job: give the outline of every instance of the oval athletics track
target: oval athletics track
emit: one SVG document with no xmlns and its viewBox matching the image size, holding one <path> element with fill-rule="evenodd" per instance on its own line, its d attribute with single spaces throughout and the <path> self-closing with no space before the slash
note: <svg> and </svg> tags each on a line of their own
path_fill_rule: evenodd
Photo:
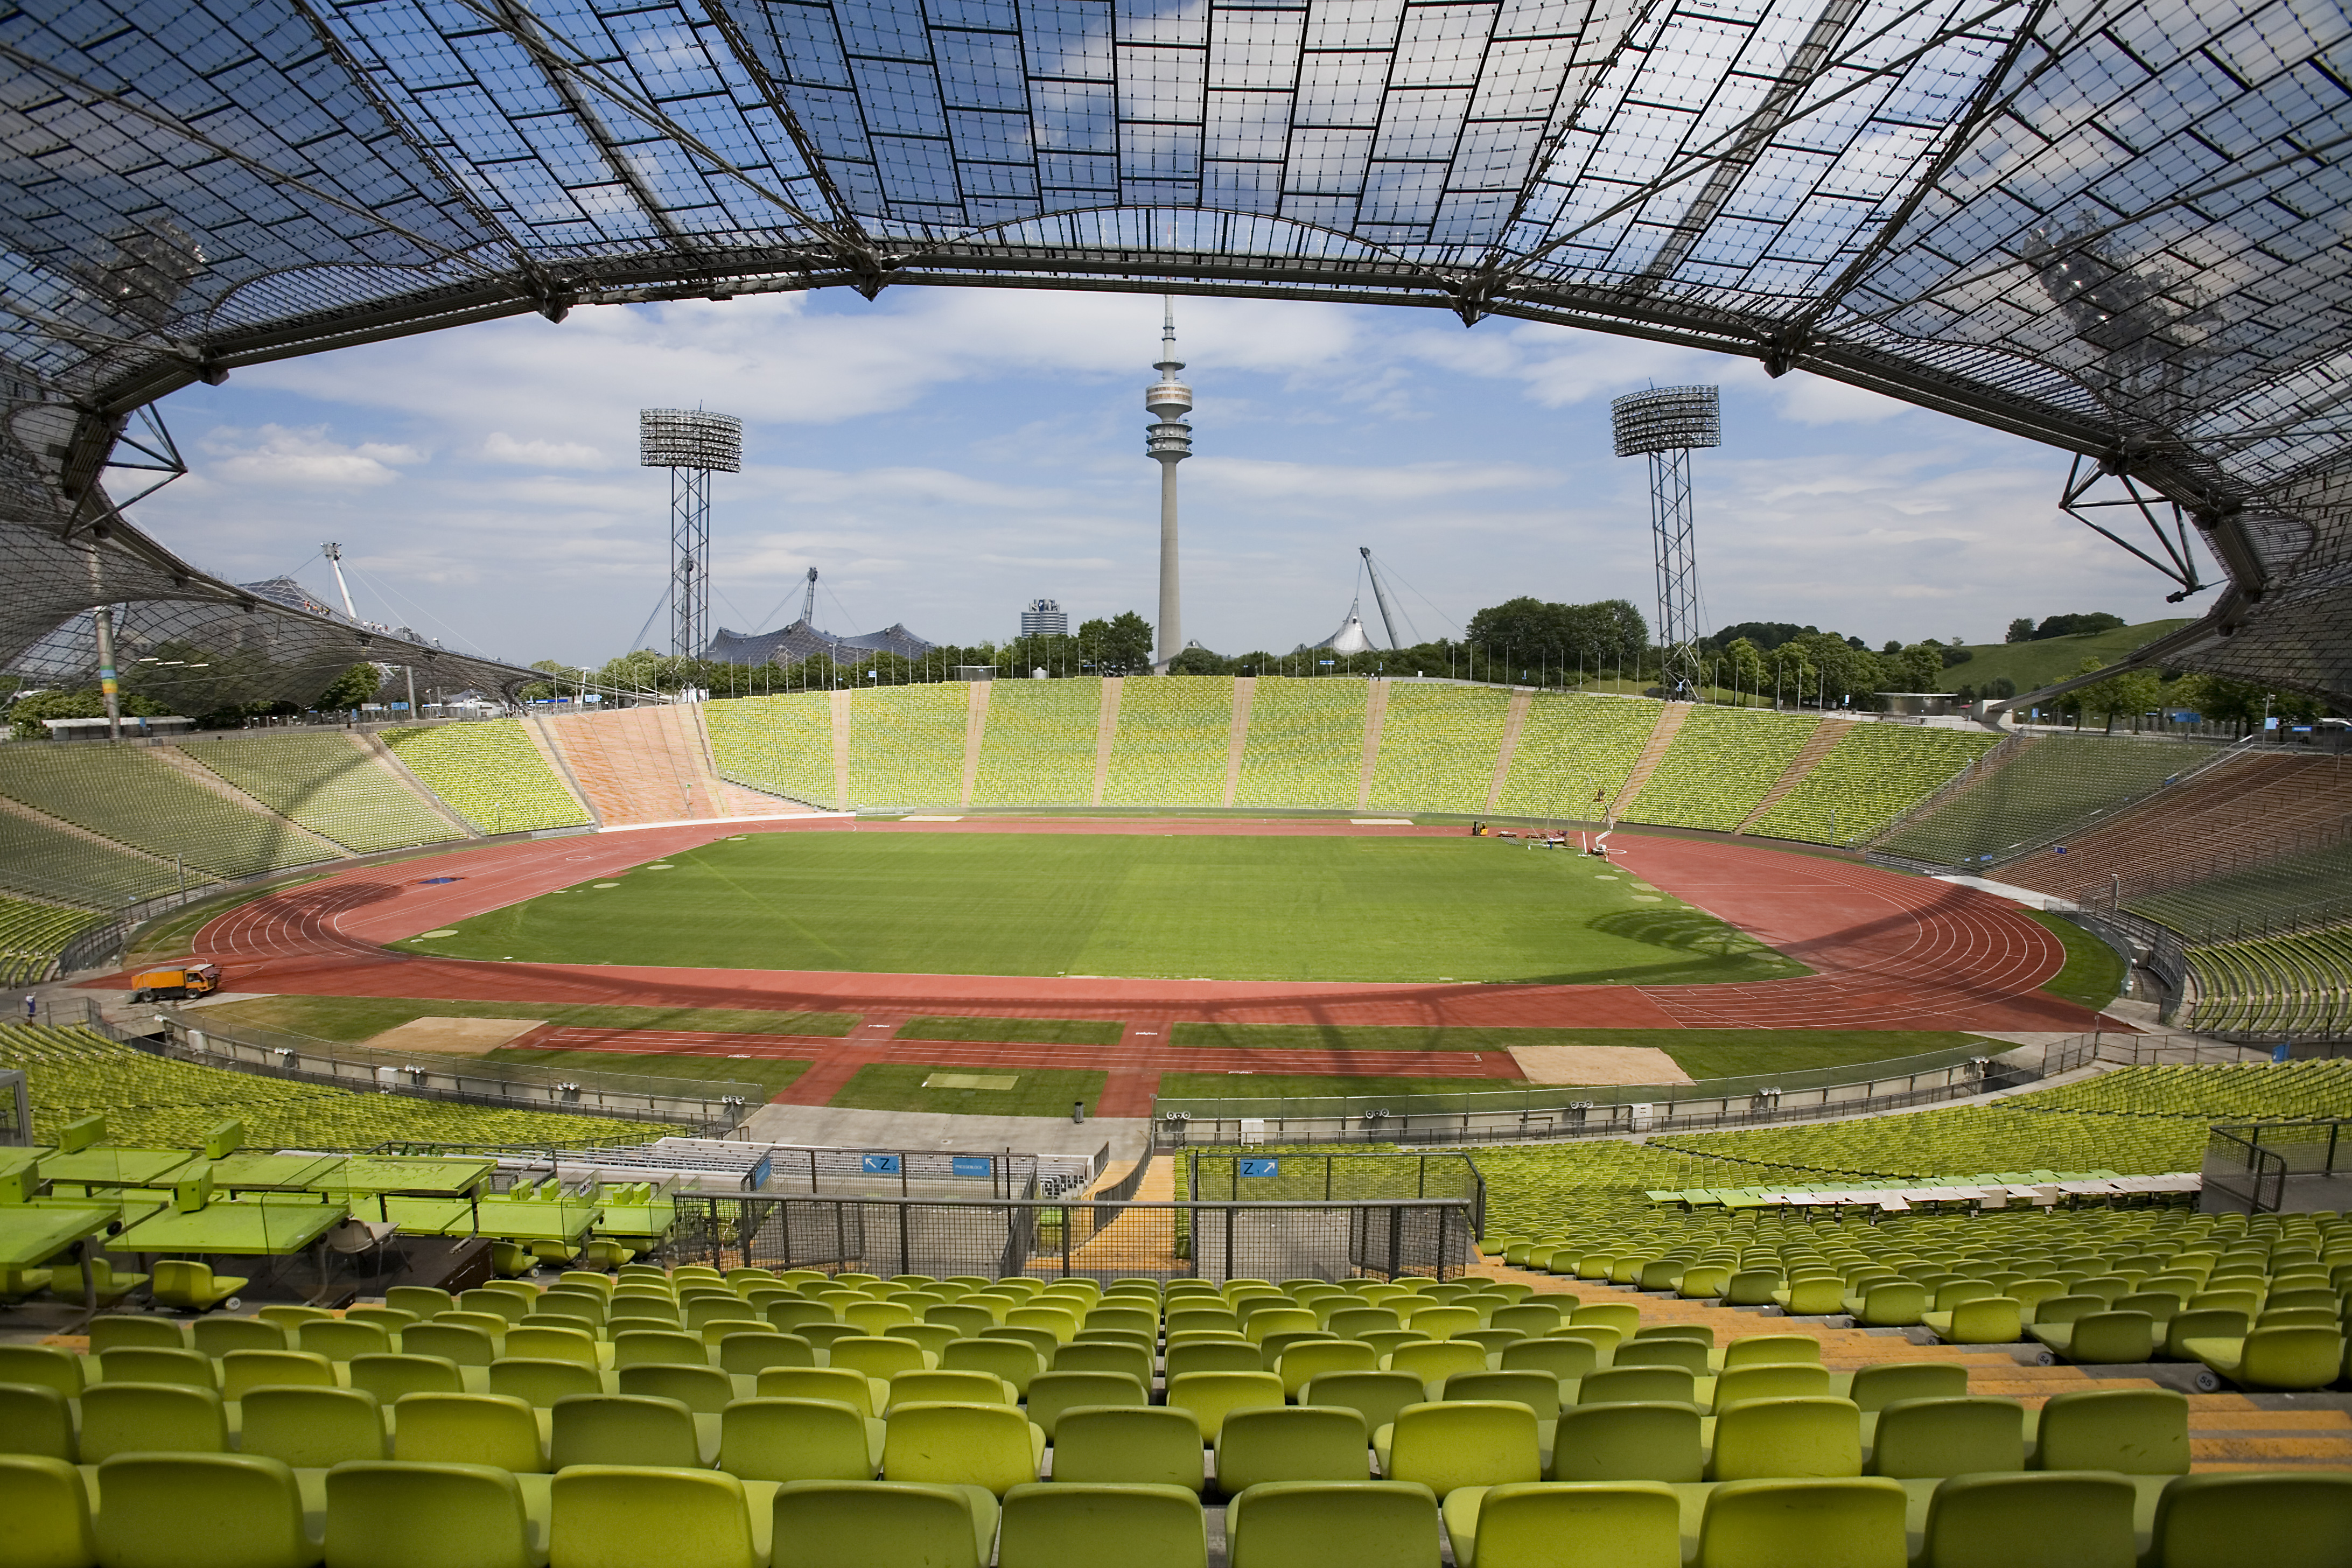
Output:
<svg viewBox="0 0 2352 1568">
<path fill-rule="evenodd" d="M 685 826 L 465 849 L 343 872 L 242 905 L 205 926 L 194 940 L 197 955 L 223 964 L 231 992 L 857 1013 L 850 1037 L 762 1037 L 760 1054 L 817 1058 L 786 1098 L 818 1104 L 862 1065 L 888 1060 L 1109 1069 L 1116 1088 L 1102 1114 L 1142 1114 L 1160 1071 L 1256 1072 L 1518 1079 L 1507 1052 L 1179 1050 L 1165 1044 L 1171 1022 L 1617 1028 L 1907 1029 L 2074 1033 L 2102 1025 L 2095 1012 L 2038 991 L 2065 961 L 2057 937 L 2011 904 L 1974 890 L 1819 855 L 1620 831 L 1612 858 L 1682 900 L 1738 926 L 1815 971 L 1807 977 L 1745 984 L 1652 985 L 1391 984 L 1084 979 L 488 963 L 394 953 L 382 944 L 724 837 L 751 831 L 1450 835 L 1461 829 L 1201 819 L 971 818 L 957 822 L 877 824 L 831 817 Z M 1118 1046 L 970 1045 L 898 1038 L 898 1025 L 920 1013 L 1113 1019 L 1127 1026 Z M 516 1043 L 641 1052 L 742 1053 L 746 1037 L 562 1028 Z"/>
</svg>

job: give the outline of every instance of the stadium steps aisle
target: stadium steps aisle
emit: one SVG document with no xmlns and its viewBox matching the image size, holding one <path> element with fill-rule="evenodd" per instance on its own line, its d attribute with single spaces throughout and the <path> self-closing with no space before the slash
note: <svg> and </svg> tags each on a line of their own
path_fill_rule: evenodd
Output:
<svg viewBox="0 0 2352 1568">
<path fill-rule="evenodd" d="M 725 785 L 710 766 L 698 716 L 686 704 L 664 704 L 590 714 L 574 714 L 540 721 L 539 728 L 601 822 L 607 826 L 710 818 L 739 815 L 787 815 L 780 802 Z"/>
<path fill-rule="evenodd" d="M 1381 737 L 1389 704 L 1390 681 L 1377 679 L 1369 681 L 1361 763 L 1355 808 L 1360 811 L 1369 809 L 1374 778 L 1377 771 Z"/>
<path fill-rule="evenodd" d="M 2070 899 L 2085 888 L 2105 888 L 2118 874 L 2127 881 L 2233 853 L 2259 860 L 2266 846 L 2302 831 L 2333 825 L 2352 815 L 2352 772 L 2340 759 L 2253 753 L 2223 763 L 2069 842 L 2063 857 L 2047 847 L 1999 868 L 1990 874 L 2005 882 Z"/>
<path fill-rule="evenodd" d="M 1494 814 L 1508 776 L 1513 759 L 1534 700 L 1534 693 L 1529 689 L 1515 689 L 1511 692 L 1503 738 L 1497 749 L 1496 758 L 1484 809 L 1489 815 Z"/>
<path fill-rule="evenodd" d="M 1124 677 L 1108 677 L 1103 679 L 1097 739 L 1096 767 L 1089 805 L 1099 807 L 1102 804 L 1116 738 L 1124 685 Z"/>
<path fill-rule="evenodd" d="M 317 851 L 314 859 L 343 858 L 352 853 L 347 847 L 304 826 L 256 797 L 237 788 L 174 745 L 162 745 L 149 749 L 156 760 L 192 783 L 240 809 L 261 814 L 277 821 L 292 840 Z"/>
<path fill-rule="evenodd" d="M 969 683 L 965 742 L 960 805 L 969 806 L 971 803 L 977 782 L 993 681 L 981 680 Z"/>
<path fill-rule="evenodd" d="M 481 837 L 478 830 L 436 794 L 386 744 L 379 733 L 370 730 L 358 737 L 362 742 L 392 773 L 422 800 L 440 817 L 468 838 Z M 552 753 L 542 745 L 542 751 L 551 757 Z"/>
<path fill-rule="evenodd" d="M 1234 805 L 1244 757 L 1256 683 L 1255 676 L 1234 677 L 1233 714 L 1229 738 L 1225 774 L 1221 805 L 1228 809 Z"/>
<path fill-rule="evenodd" d="M 1796 1320 L 1652 1295 L 1513 1268 L 1493 1259 L 1480 1259 L 1468 1275 L 1528 1284 L 1538 1295 L 1571 1294 L 1590 1302 L 1631 1303 L 1640 1310 L 1644 1326 L 1681 1323 L 1700 1324 L 1713 1329 L 1718 1347 L 1735 1338 L 1756 1334 L 1804 1334 L 1822 1341 L 1823 1364 L 1834 1373 L 1889 1363 L 1957 1361 L 1969 1366 L 1970 1394 L 2013 1398 L 2036 1410 L 2053 1394 L 2091 1390 L 2160 1386 L 2146 1377 L 2098 1375 L 2105 1369 L 2067 1364 L 2029 1365 L 2015 1360 L 2008 1347 L 1919 1344 L 1899 1333 L 1833 1327 L 1816 1320 Z M 2291 1468 L 2352 1468 L 2352 1413 L 2341 1395 L 2217 1394 L 2189 1395 L 2192 1467 L 2197 1471 Z"/>
<path fill-rule="evenodd" d="M 593 825 L 602 827 L 604 818 L 547 726 L 551 715 L 531 714 L 529 722 L 520 726 L 523 735 L 563 790 L 576 801 Z"/>
<path fill-rule="evenodd" d="M 1691 703 L 1669 702 L 1663 704 L 1657 722 L 1611 809 L 1612 816 L 1622 819 L 1636 804 L 1643 787 L 1664 760 L 1673 742 L 1692 711 Z"/>
<path fill-rule="evenodd" d="M 1746 834 L 1805 778 L 1830 751 L 1848 733 L 1856 721 L 1825 717 L 1792 762 L 1734 831 Z"/>
</svg>

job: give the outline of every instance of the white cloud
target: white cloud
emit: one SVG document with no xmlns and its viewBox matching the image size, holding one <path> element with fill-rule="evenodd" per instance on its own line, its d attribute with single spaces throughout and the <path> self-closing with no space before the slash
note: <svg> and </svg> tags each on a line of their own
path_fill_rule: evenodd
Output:
<svg viewBox="0 0 2352 1568">
<path fill-rule="evenodd" d="M 607 465 L 603 453 L 595 447 L 583 443 L 536 439 L 520 439 L 502 431 L 492 431 L 484 439 L 482 447 L 485 458 L 497 462 L 544 468 L 602 468 Z"/>
<path fill-rule="evenodd" d="M 369 441 L 348 447 L 328 438 L 324 425 L 295 429 L 269 423 L 251 431 L 218 426 L 207 434 L 198 448 L 212 459 L 208 466 L 215 478 L 234 483 L 349 487 L 385 485 L 399 477 L 394 466 L 423 462 L 425 454 L 411 445 Z"/>
</svg>

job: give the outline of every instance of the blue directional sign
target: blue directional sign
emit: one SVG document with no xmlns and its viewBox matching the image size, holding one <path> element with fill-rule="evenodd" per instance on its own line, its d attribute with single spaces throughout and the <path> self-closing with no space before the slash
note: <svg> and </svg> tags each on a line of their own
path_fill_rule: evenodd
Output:
<svg viewBox="0 0 2352 1568">
<path fill-rule="evenodd" d="M 1280 1163 L 1277 1159 L 1263 1158 L 1259 1159 L 1244 1159 L 1240 1162 L 1240 1175 L 1246 1177 L 1273 1177 L 1278 1175 Z"/>
<path fill-rule="evenodd" d="M 952 1174 L 957 1177 L 987 1178 L 992 1173 L 992 1160 L 984 1156 L 953 1156 L 952 1161 Z"/>
<path fill-rule="evenodd" d="M 863 1157 L 862 1167 L 865 1173 L 884 1174 L 898 1174 L 901 1169 L 900 1156 L 893 1154 L 867 1154 Z"/>
</svg>

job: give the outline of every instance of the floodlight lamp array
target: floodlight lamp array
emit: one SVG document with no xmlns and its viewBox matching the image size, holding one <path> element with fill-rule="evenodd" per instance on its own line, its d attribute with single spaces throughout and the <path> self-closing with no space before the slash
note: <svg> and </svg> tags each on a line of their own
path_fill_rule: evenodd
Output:
<svg viewBox="0 0 2352 1568">
<path fill-rule="evenodd" d="M 1611 404 L 1616 456 L 1622 457 L 1717 447 L 1721 441 L 1718 388 L 1711 384 L 1648 389 L 1614 399 Z"/>
<path fill-rule="evenodd" d="M 643 467 L 740 472 L 743 428 L 740 417 L 695 410 L 650 408 L 640 411 L 640 460 Z"/>
</svg>

